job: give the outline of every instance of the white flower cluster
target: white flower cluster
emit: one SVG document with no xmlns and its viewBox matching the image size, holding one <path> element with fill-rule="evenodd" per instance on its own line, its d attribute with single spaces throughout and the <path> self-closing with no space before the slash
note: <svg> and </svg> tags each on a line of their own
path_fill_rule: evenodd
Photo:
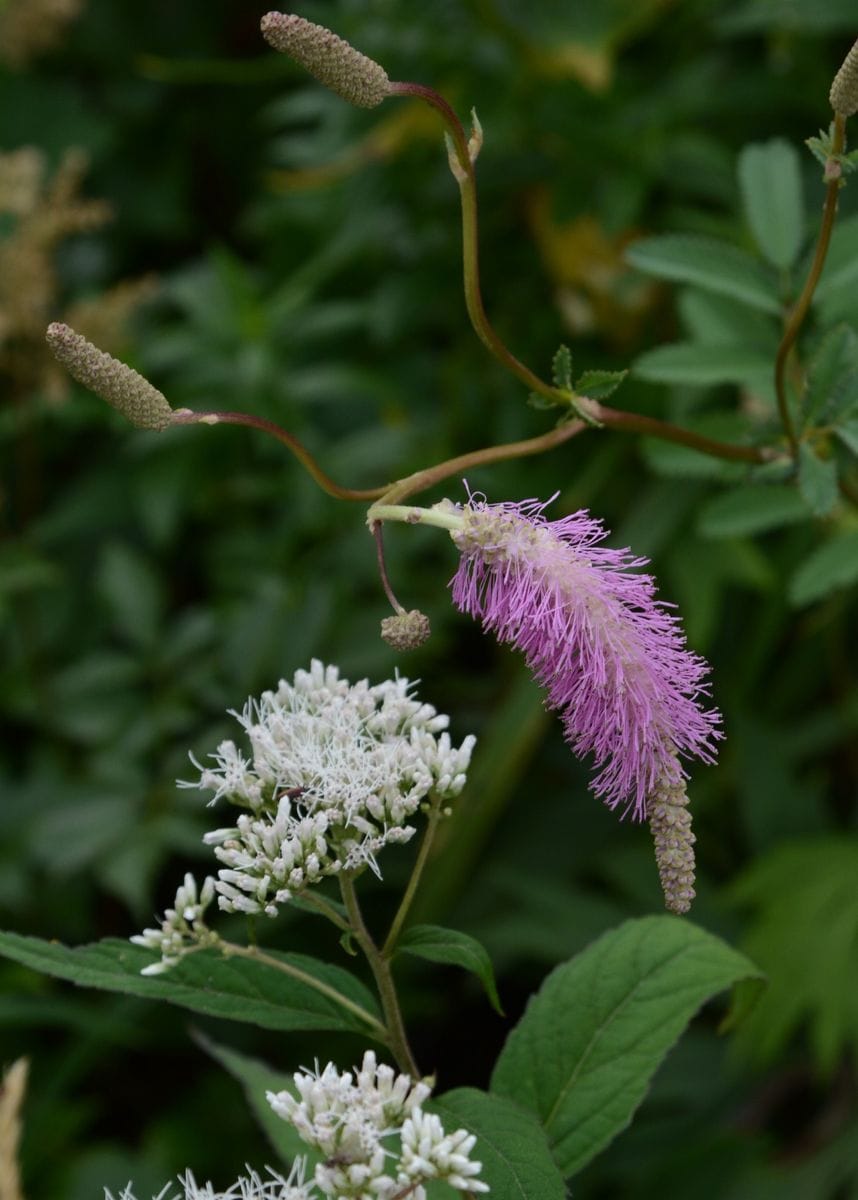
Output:
<svg viewBox="0 0 858 1200">
<path fill-rule="evenodd" d="M 223 1192 L 215 1190 L 210 1182 L 199 1186 L 190 1170 L 178 1179 L 182 1191 L 175 1191 L 172 1184 L 168 1184 L 151 1200 L 313 1200 L 314 1192 L 311 1185 L 303 1183 L 305 1159 L 298 1159 L 287 1178 L 268 1167 L 270 1178 L 266 1180 L 248 1168 L 248 1176 L 239 1178 L 236 1183 Z M 130 1183 L 115 1200 L 135 1200 Z M 105 1200 L 114 1200 L 112 1192 L 105 1189 Z"/>
<path fill-rule="evenodd" d="M 277 690 L 247 703 L 241 714 L 234 714 L 248 735 L 252 758 L 246 758 L 231 740 L 220 744 L 211 767 L 198 766 L 200 779 L 183 785 L 215 792 L 211 804 L 222 798 L 245 810 L 234 826 L 213 831 L 205 837 L 222 865 L 216 884 L 219 906 L 227 911 L 276 915 L 278 906 L 327 875 L 369 867 L 378 873 L 376 855 L 385 844 L 408 841 L 416 831 L 409 821 L 430 795 L 444 799 L 454 798 L 463 788 L 475 738 L 469 736 L 455 749 L 446 730 L 450 718 L 412 697 L 412 685 L 402 677 L 372 686 L 365 679 L 353 685 L 339 677 L 338 669 L 313 660 L 309 671 L 297 671 L 291 684 L 282 680 Z"/>
<path fill-rule="evenodd" d="M 182 886 L 178 889 L 173 907 L 166 910 L 159 929 L 149 928 L 129 939 L 134 943 L 158 951 L 161 956 L 160 960 L 142 969 L 141 975 L 154 975 L 166 971 L 176 964 L 182 957 L 195 950 L 217 945 L 220 940 L 219 935 L 207 927 L 204 920 L 204 914 L 215 895 L 215 879 L 207 876 L 198 894 L 196 882 L 191 874 L 186 874 Z"/>
<path fill-rule="evenodd" d="M 322 1196 L 342 1200 L 393 1200 L 406 1196 L 413 1200 L 425 1200 L 425 1183 L 434 1179 L 443 1180 L 456 1190 L 472 1195 L 490 1190 L 478 1177 L 482 1164 L 469 1158 L 477 1138 L 462 1128 L 447 1136 L 437 1115 L 424 1113 L 421 1107 L 432 1091 L 426 1082 L 413 1083 L 408 1075 L 396 1075 L 391 1067 L 377 1064 L 374 1052 L 367 1050 L 360 1069 L 340 1074 L 330 1062 L 321 1072 L 298 1071 L 294 1076 L 297 1098 L 289 1091 L 266 1094 L 274 1111 L 290 1123 L 306 1143 L 325 1155 L 325 1161 L 316 1165 L 314 1180 Z"/>
</svg>

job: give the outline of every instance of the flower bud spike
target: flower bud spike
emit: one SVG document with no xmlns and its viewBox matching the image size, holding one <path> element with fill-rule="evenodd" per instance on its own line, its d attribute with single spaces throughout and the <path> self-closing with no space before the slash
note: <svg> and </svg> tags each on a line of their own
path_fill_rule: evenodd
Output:
<svg viewBox="0 0 858 1200">
<path fill-rule="evenodd" d="M 830 92 L 830 102 L 835 113 L 845 118 L 854 115 L 858 110 L 858 40 L 852 47 L 834 78 Z"/>
<path fill-rule="evenodd" d="M 390 92 L 390 80 L 384 69 L 377 63 L 360 52 L 328 29 L 295 15 L 273 11 L 266 14 L 261 21 L 261 32 L 272 48 L 293 58 L 321 83 L 347 101 L 359 107 L 371 108 L 381 103 Z"/>
<path fill-rule="evenodd" d="M 662 779 L 648 800 L 648 815 L 655 845 L 655 855 L 666 907 L 671 913 L 684 914 L 689 910 L 694 897 L 695 861 L 694 849 L 695 837 L 691 829 L 691 815 L 688 809 L 688 799 L 685 780 Z"/>
<path fill-rule="evenodd" d="M 468 177 L 466 171 L 461 164 L 456 146 L 450 134 L 445 131 L 444 138 L 447 151 L 449 167 L 454 177 L 459 185 L 465 183 Z"/>
<path fill-rule="evenodd" d="M 96 347 L 85 338 L 63 323 L 52 323 L 47 330 L 46 339 L 56 359 L 67 369 L 74 379 L 88 388 L 123 414 L 137 428 L 159 431 L 171 424 L 172 410 L 164 395 L 135 370 Z"/>
</svg>

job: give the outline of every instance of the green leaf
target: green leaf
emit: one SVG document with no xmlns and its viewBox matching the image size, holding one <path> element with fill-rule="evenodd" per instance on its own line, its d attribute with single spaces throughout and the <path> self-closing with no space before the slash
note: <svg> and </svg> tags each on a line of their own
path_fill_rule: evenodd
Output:
<svg viewBox="0 0 858 1200">
<path fill-rule="evenodd" d="M 415 925 L 408 928 L 402 936 L 396 948 L 397 953 L 403 952 L 433 962 L 459 966 L 473 973 L 480 979 L 490 1003 L 500 1015 L 504 1015 L 497 992 L 492 963 L 487 951 L 476 939 L 462 932 L 432 925 Z"/>
<path fill-rule="evenodd" d="M 818 457 L 809 445 L 802 443 L 799 448 L 798 477 L 799 492 L 815 516 L 826 516 L 833 508 L 838 498 L 838 482 L 836 462 L 832 459 L 825 460 Z"/>
<path fill-rule="evenodd" d="M 604 399 L 613 394 L 621 385 L 628 374 L 628 370 L 613 371 L 607 370 L 588 370 L 581 375 L 575 384 L 575 391 L 581 395 L 585 395 L 591 399 L 599 400 Z"/>
<path fill-rule="evenodd" d="M 439 1115 L 448 1134 L 459 1128 L 465 1128 L 478 1138 L 471 1156 L 482 1163 L 482 1171 L 478 1178 L 489 1185 L 491 1200 L 565 1200 L 566 1192 L 563 1178 L 551 1154 L 545 1134 L 532 1114 L 508 1099 L 471 1088 L 462 1088 L 449 1092 L 426 1105 Z"/>
<path fill-rule="evenodd" d="M 730 243 L 709 237 L 679 234 L 668 234 L 640 240 L 632 244 L 626 252 L 627 260 L 638 269 L 654 276 L 677 282 L 695 284 L 714 293 L 728 296 L 754 309 L 779 314 L 781 309 L 776 282 L 772 274 L 750 255 Z"/>
<path fill-rule="evenodd" d="M 718 496 L 703 507 L 699 516 L 698 529 L 704 536 L 715 538 L 754 535 L 807 519 L 811 516 L 807 506 L 796 488 L 786 485 L 763 486 L 750 484 L 733 489 Z"/>
<path fill-rule="evenodd" d="M 858 455 L 858 418 L 853 418 L 842 423 L 836 426 L 833 432 L 854 455 Z"/>
<path fill-rule="evenodd" d="M 83 985 L 145 998 L 164 1000 L 200 1013 L 253 1024 L 273 1030 L 349 1030 L 373 1037 L 372 1025 L 309 985 L 260 962 L 231 959 L 216 951 L 195 951 L 163 975 L 141 976 L 141 969 L 154 961 L 152 952 L 122 939 L 109 939 L 75 948 L 13 933 L 0 932 L 0 955 L 45 974 Z M 376 1003 L 366 987 L 347 972 L 304 955 L 266 951 L 272 957 L 297 968 L 338 991 L 373 1016 L 378 1016 Z"/>
<path fill-rule="evenodd" d="M 816 348 L 808 364 L 806 391 L 802 403 L 803 418 L 809 424 L 832 424 L 858 410 L 858 334 L 848 325 L 840 324 L 828 331 Z"/>
<path fill-rule="evenodd" d="M 572 392 L 572 355 L 568 346 L 562 344 L 556 352 L 552 361 L 552 380 L 555 387 L 568 392 Z"/>
<path fill-rule="evenodd" d="M 752 381 L 762 386 L 769 385 L 773 372 L 772 359 L 761 350 L 734 343 L 679 342 L 669 345 L 659 346 L 645 352 L 634 361 L 633 370 L 636 376 L 653 382 L 699 386 L 712 386 L 726 384 L 740 384 Z"/>
<path fill-rule="evenodd" d="M 789 142 L 776 138 L 767 142 L 748 145 L 739 153 L 738 174 L 745 216 L 755 240 L 763 255 L 776 267 L 786 269 L 794 263 L 801 247 L 804 219 L 802 191 L 798 153 Z"/>
<path fill-rule="evenodd" d="M 788 592 L 790 601 L 795 606 L 800 607 L 824 598 L 837 589 L 846 587 L 858 581 L 858 530 L 851 529 L 836 534 L 815 549 L 799 566 L 790 579 Z"/>
<path fill-rule="evenodd" d="M 626 921 L 549 975 L 504 1046 L 492 1077 L 491 1091 L 514 1098 L 539 1115 L 561 1172 L 567 1177 L 580 1170 L 629 1123 L 661 1061 L 702 1003 L 739 980 L 759 974 L 751 962 L 718 938 L 684 920 L 664 915 Z"/>
<path fill-rule="evenodd" d="M 560 402 L 559 398 L 555 401 L 542 394 L 535 392 L 529 392 L 526 402 L 528 406 L 537 411 L 545 411 L 560 407 Z"/>
<path fill-rule="evenodd" d="M 312 1177 L 313 1169 L 317 1162 L 323 1161 L 323 1155 L 301 1139 L 294 1127 L 275 1113 L 266 1099 L 267 1091 L 279 1092 L 287 1090 L 295 1094 L 295 1086 L 292 1074 L 277 1071 L 260 1060 L 246 1056 L 195 1031 L 194 1040 L 243 1086 L 251 1111 L 284 1165 L 290 1166 L 296 1157 L 308 1156 L 308 1176 Z"/>
<path fill-rule="evenodd" d="M 854 953 L 858 938 L 858 841 L 854 834 L 811 838 L 805 834 L 801 841 L 782 844 L 754 863 L 731 889 L 731 900 L 737 905 L 752 909 L 744 946 L 766 972 L 769 983 L 755 1007 L 738 1028 L 738 1045 L 757 1062 L 771 1060 L 807 1024 L 815 1058 L 821 1070 L 832 1071 L 849 1051 L 858 1048 L 858 956 Z"/>
<path fill-rule="evenodd" d="M 780 324 L 770 315 L 738 306 L 732 299 L 693 287 L 681 288 L 676 304 L 684 327 L 693 342 L 741 347 L 746 351 L 754 347 L 766 355 L 768 362 L 772 365 L 781 336 Z"/>
<path fill-rule="evenodd" d="M 108 605 L 117 628 L 128 641 L 143 647 L 151 646 L 157 637 L 163 619 L 163 598 L 161 581 L 149 562 L 136 551 L 121 543 L 111 543 L 104 550 L 96 574 L 97 586 Z"/>
<path fill-rule="evenodd" d="M 814 303 L 828 299 L 830 294 L 853 286 L 858 279 L 858 213 L 837 222 L 832 234 L 825 266 L 814 294 Z"/>
</svg>

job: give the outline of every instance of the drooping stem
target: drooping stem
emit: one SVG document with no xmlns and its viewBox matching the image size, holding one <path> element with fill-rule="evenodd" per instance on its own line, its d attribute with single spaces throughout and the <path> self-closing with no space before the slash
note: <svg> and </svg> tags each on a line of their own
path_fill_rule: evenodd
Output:
<svg viewBox="0 0 858 1200">
<path fill-rule="evenodd" d="M 781 421 L 788 440 L 793 458 L 798 456 L 798 440 L 786 393 L 786 368 L 788 358 L 808 311 L 826 259 L 837 210 L 840 181 L 839 169 L 828 180 L 822 220 L 813 261 L 802 291 L 787 319 L 775 362 L 775 388 Z M 845 117 L 839 113 L 835 113 L 831 150 L 832 157 L 841 154 L 845 146 Z"/>
<path fill-rule="evenodd" d="M 369 965 L 376 983 L 386 1022 L 386 1041 L 400 1068 L 414 1079 L 419 1078 L 419 1072 L 409 1045 L 389 960 L 383 956 L 366 927 L 356 894 L 353 877 L 345 872 L 339 876 L 341 892 L 350 920 L 352 932 Z"/>
<path fill-rule="evenodd" d="M 197 411 L 186 409 L 173 410 L 172 425 L 202 424 L 206 425 L 227 424 L 244 425 L 261 431 L 273 437 L 287 447 L 323 491 L 338 499 L 362 501 L 375 499 L 384 494 L 385 488 L 353 489 L 340 486 L 323 471 L 312 455 L 296 437 L 275 423 L 265 418 L 241 412 L 209 411 Z"/>
<path fill-rule="evenodd" d="M 411 876 L 381 951 L 384 958 L 390 958 L 395 948 L 413 901 L 429 856 L 434 839 L 442 814 L 440 797 L 433 797 L 427 816 L 427 824 Z"/>
<path fill-rule="evenodd" d="M 359 1018 L 371 1029 L 376 1037 L 393 1048 L 387 1027 L 371 1013 L 330 985 L 293 965 L 266 953 L 255 946 L 243 946 L 222 940 L 219 945 L 223 953 L 230 957 L 240 957 L 262 963 L 319 992 Z"/>
</svg>

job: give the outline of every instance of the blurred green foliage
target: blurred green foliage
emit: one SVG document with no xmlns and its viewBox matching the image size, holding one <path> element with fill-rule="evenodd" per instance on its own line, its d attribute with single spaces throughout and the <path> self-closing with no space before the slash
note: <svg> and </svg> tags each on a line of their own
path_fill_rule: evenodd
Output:
<svg viewBox="0 0 858 1200">
<path fill-rule="evenodd" d="M 0 578 L 0 694 L 5 752 L 0 773 L 0 925 L 72 943 L 133 933 L 170 899 L 183 869 L 203 869 L 206 811 L 172 782 L 228 732 L 227 710 L 318 655 L 353 677 L 386 677 L 398 664 L 451 719 L 456 736 L 481 735 L 472 778 L 418 915 L 474 934 L 493 952 L 503 1007 L 512 1020 L 549 968 L 621 918 L 661 906 L 647 830 L 617 821 L 595 801 L 521 662 L 452 613 L 444 590 L 454 562 L 444 540 L 421 528 L 391 531 L 387 559 L 399 598 L 431 615 L 433 639 L 402 663 L 376 636 L 385 608 L 362 510 L 324 497 L 278 446 L 247 430 L 195 428 L 143 436 L 82 391 L 68 397 L 3 376 Z M 466 449 L 542 433 L 549 425 L 472 336 L 460 294 L 458 200 L 434 119 L 405 101 L 356 112 L 267 50 L 256 31 L 266 5 L 214 0 L 129 5 L 90 0 L 52 51 L 0 67 L 0 152 L 36 145 L 54 168 L 70 146 L 90 155 L 83 192 L 113 205 L 112 225 L 67 236 L 56 249 L 51 317 L 125 279 L 156 272 L 159 291 L 135 320 L 130 358 L 178 406 L 251 410 L 297 433 L 342 484 L 368 487 Z M 828 121 L 827 87 L 857 30 L 852 0 L 578 0 L 432 0 L 306 0 L 300 14 L 332 26 L 400 78 L 432 83 L 464 113 L 475 104 L 487 136 L 479 164 L 484 290 L 490 315 L 515 352 L 546 376 L 558 343 L 571 344 L 577 369 L 635 366 L 618 403 L 732 440 L 775 422 L 770 376 L 785 271 L 800 281 L 822 198 L 819 166 L 801 143 Z M 745 949 L 771 978 L 763 1003 L 735 1036 L 732 1056 L 705 1015 L 667 1061 L 635 1126 L 577 1179 L 578 1197 L 822 1197 L 858 1194 L 855 1130 L 856 809 L 858 778 L 854 584 L 858 575 L 856 515 L 816 478 L 793 484 L 663 443 L 595 430 L 546 456 L 475 471 L 467 482 L 493 499 L 559 495 L 557 511 L 586 505 L 613 529 L 613 543 L 651 556 L 665 597 L 679 604 L 692 646 L 709 657 L 727 734 L 719 767 L 695 771 L 692 783 L 700 874 L 695 920 Z M 32 1057 L 23 1151 L 26 1195 L 83 1200 L 135 1177 L 140 1195 L 186 1164 L 222 1183 L 267 1154 L 237 1084 L 186 1040 L 186 1015 L 141 1001 L 85 994 L 3 964 L 0 1015 L 1 1058 Z M 425 964 L 404 955 L 399 970 L 419 1061 L 436 1066 L 442 1087 L 485 1084 L 508 1028 L 467 975 Z M 845 188 L 827 277 L 807 344 L 812 380 L 805 420 L 821 426 L 855 400 L 858 184 Z M 773 283 L 775 303 L 747 309 L 695 278 L 674 292 L 644 273 L 642 256 L 669 236 L 727 241 L 736 259 Z M 348 1035 L 277 1037 L 247 1028 L 227 1030 L 234 1047 L 286 1072 L 317 1057 L 351 1061 L 361 1047 Z M 269 943 L 335 959 L 339 948 L 299 911 L 258 932 Z M 369 912 L 386 911 L 410 853 L 394 850 Z M 837 433 L 845 473 L 858 436 L 848 415 Z M 778 171 L 777 212 L 758 197 Z"/>
</svg>

